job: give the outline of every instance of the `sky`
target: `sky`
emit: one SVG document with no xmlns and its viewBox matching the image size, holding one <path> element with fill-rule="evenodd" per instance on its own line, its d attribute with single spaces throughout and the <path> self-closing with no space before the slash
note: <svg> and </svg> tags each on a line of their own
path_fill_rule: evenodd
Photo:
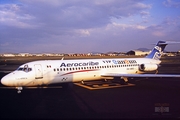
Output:
<svg viewBox="0 0 180 120">
<path fill-rule="evenodd" d="M 78 53 L 101 52 L 105 53 L 110 51 L 119 52 L 125 52 L 141 48 L 145 48 L 152 49 L 159 40 L 166 41 L 176 41 L 180 42 L 180 0 L 0 0 L 0 53 Z M 180 44 L 175 44 L 173 45 L 168 45 L 166 48 L 167 51 L 180 51 Z"/>
</svg>

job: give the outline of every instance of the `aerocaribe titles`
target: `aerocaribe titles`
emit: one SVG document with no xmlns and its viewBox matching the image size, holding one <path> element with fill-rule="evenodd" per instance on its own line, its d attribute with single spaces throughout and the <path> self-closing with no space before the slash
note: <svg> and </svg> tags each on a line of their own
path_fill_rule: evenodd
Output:
<svg viewBox="0 0 180 120">
<path fill-rule="evenodd" d="M 85 66 L 90 66 L 99 65 L 99 62 L 95 62 L 89 61 L 90 62 L 86 62 L 80 63 L 82 62 L 78 63 L 61 63 L 60 67 L 72 67 Z"/>
</svg>

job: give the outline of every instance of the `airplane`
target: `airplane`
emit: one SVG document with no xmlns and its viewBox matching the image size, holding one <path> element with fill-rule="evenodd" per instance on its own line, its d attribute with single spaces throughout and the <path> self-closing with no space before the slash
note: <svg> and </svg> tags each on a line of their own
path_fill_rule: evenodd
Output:
<svg viewBox="0 0 180 120">
<path fill-rule="evenodd" d="M 128 82 L 128 78 L 139 77 L 180 77 L 180 75 L 166 74 L 157 74 L 157 72 L 159 66 L 161 62 L 160 59 L 167 44 L 171 43 L 173 42 L 163 41 L 158 41 L 158 42 L 152 50 L 148 55 L 142 58 L 121 58 L 99 59 L 85 59 L 63 60 L 65 59 L 59 60 L 41 60 L 29 62 L 22 65 L 16 70 L 6 75 L 1 79 L 1 83 L 6 86 L 8 86 L 15 87 L 18 91 L 16 92 L 20 93 L 23 88 L 23 87 L 34 86 L 39 86 L 52 84 L 72 82 L 80 82 L 84 85 L 84 81 L 93 81 L 93 80 L 120 78 L 126 85 Z M 152 72 L 150 71 L 155 71 L 156 73 L 154 74 L 151 73 L 145 74 L 147 72 Z"/>
</svg>

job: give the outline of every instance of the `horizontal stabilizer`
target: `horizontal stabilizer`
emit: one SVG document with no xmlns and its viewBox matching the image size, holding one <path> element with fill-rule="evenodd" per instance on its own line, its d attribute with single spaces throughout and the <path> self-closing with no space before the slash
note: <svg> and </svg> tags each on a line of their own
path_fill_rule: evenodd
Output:
<svg viewBox="0 0 180 120">
<path fill-rule="evenodd" d="M 180 42 L 174 41 L 167 41 L 164 43 L 159 43 L 163 45 L 164 44 L 180 44 Z"/>
<path fill-rule="evenodd" d="M 154 60 L 159 60 L 161 57 L 163 53 L 166 46 L 166 45 L 171 44 L 175 44 L 180 43 L 180 42 L 170 41 L 158 41 L 158 42 L 152 50 L 146 57 L 147 58 L 156 59 Z"/>
</svg>

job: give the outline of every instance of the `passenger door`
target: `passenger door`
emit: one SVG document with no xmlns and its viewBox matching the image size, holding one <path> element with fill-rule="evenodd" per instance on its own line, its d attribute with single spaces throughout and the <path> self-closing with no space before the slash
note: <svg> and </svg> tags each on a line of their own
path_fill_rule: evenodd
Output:
<svg viewBox="0 0 180 120">
<path fill-rule="evenodd" d="M 43 73 L 42 66 L 40 64 L 36 64 L 34 65 L 35 69 L 35 79 L 42 79 L 43 77 Z"/>
</svg>

